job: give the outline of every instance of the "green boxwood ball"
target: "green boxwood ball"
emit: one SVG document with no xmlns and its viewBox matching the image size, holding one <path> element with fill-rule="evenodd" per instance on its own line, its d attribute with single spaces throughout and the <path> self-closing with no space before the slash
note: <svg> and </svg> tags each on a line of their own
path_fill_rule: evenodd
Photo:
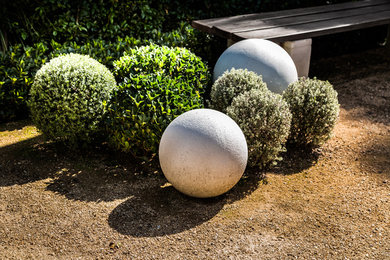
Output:
<svg viewBox="0 0 390 260">
<path fill-rule="evenodd" d="M 231 70 L 227 71 L 220 77 L 215 81 L 212 87 L 210 95 L 211 103 L 212 108 L 225 113 L 228 106 L 230 106 L 232 102 L 234 97 L 246 91 L 253 89 L 260 89 L 264 91 L 268 90 L 266 83 L 263 83 L 262 76 L 258 75 L 254 72 L 243 69 L 237 69 L 232 68 Z"/>
<path fill-rule="evenodd" d="M 97 135 L 101 129 L 100 124 L 105 114 L 107 101 L 110 97 L 112 90 L 117 86 L 113 75 L 105 66 L 88 56 L 76 54 L 66 54 L 53 59 L 49 62 L 42 66 L 40 70 L 36 73 L 30 92 L 29 108 L 30 106 L 33 121 L 39 130 L 50 139 L 62 141 L 71 146 L 76 146 L 82 143 L 90 143 Z"/>
<path fill-rule="evenodd" d="M 231 105 L 227 109 L 227 115 L 231 117 L 241 128 L 246 138 L 248 146 L 248 164 L 251 166 L 257 166 L 262 169 L 267 168 L 281 159 L 279 156 L 280 152 L 285 151 L 284 145 L 289 134 L 291 119 L 291 114 L 288 108 L 288 105 L 279 94 L 276 94 L 268 90 L 253 89 L 242 93 L 235 97 Z"/>
<path fill-rule="evenodd" d="M 292 114 L 292 120 L 290 133 L 288 142 L 299 146 L 314 147 L 321 145 L 330 138 L 333 129 L 336 123 L 339 113 L 339 108 L 338 95 L 331 84 L 327 81 L 305 78 L 300 78 L 299 81 L 292 83 L 283 94 L 284 98 L 290 106 L 290 110 Z"/>
</svg>

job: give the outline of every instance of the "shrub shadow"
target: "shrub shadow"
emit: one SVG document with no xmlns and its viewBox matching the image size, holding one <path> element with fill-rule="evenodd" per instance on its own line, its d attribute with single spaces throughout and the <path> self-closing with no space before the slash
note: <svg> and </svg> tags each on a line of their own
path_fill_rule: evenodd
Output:
<svg viewBox="0 0 390 260">
<path fill-rule="evenodd" d="M 43 141 L 43 136 L 37 136 L 14 144 L 5 146 L 0 148 L 0 186 L 11 186 L 16 184 L 20 185 L 48 178 L 51 174 L 53 165 L 55 165 L 56 158 L 50 153 L 48 153 L 46 149 L 41 149 L 40 145 Z"/>
<path fill-rule="evenodd" d="M 139 184 L 142 180 L 143 173 L 148 170 L 148 166 L 133 160 L 130 156 L 127 158 L 122 154 L 114 152 L 105 146 L 101 146 L 81 154 L 80 152 L 75 159 L 75 155 L 64 158 L 66 165 L 59 170 L 47 183 L 47 188 L 45 189 L 64 196 L 70 200 L 77 200 L 91 202 L 112 201 L 118 199 L 122 199 L 131 196 Z M 155 176 L 155 172 L 150 174 Z"/>
<path fill-rule="evenodd" d="M 319 149 L 314 149 L 299 147 L 290 144 L 287 147 L 287 152 L 282 154 L 282 161 L 278 162 L 279 163 L 268 171 L 268 172 L 285 175 L 295 174 L 307 169 L 315 165 L 318 161 L 319 157 L 321 153 Z"/>
<path fill-rule="evenodd" d="M 390 182 L 390 136 L 386 135 L 378 138 L 373 139 L 370 145 L 367 146 L 359 155 L 358 160 L 363 169 L 365 169 L 367 173 L 378 178 L 379 181 L 386 183 Z"/>
<path fill-rule="evenodd" d="M 126 199 L 120 204 L 108 215 L 108 223 L 113 229 L 122 234 L 137 237 L 148 237 L 179 233 L 197 226 L 213 218 L 225 205 L 244 198 L 257 189 L 264 177 L 258 170 L 248 168 L 242 179 L 227 193 L 215 198 L 205 199 L 198 199 L 189 197 L 182 194 L 169 185 L 162 173 L 156 158 L 146 163 L 136 161 L 126 154 L 114 152 L 104 145 L 87 150 L 73 151 L 60 144 L 46 141 L 43 135 L 0 148 L 0 186 L 21 185 L 45 179 L 47 185 L 46 190 L 65 197 L 70 200 L 93 202 L 107 202 L 119 199 Z"/>
<path fill-rule="evenodd" d="M 59 143 L 51 142 L 45 140 L 44 136 L 40 135 L 35 137 L 12 144 L 0 147 L 0 187 L 16 185 L 22 185 L 33 182 L 47 179 L 47 185 L 46 189 L 55 193 L 62 195 L 71 200 L 94 201 L 109 201 L 126 198 L 132 193 L 128 190 L 132 187 L 129 183 L 137 180 L 137 174 L 142 174 L 142 170 L 138 169 L 131 160 L 126 160 L 117 156 L 105 146 L 91 147 L 87 150 L 82 150 L 74 151 Z M 23 122 L 16 122 L 9 128 L 11 132 L 16 129 L 21 129 L 29 123 Z M 130 175 L 128 169 L 132 172 Z M 4 129 L 4 125 L 0 125 Z"/>
<path fill-rule="evenodd" d="M 31 124 L 31 121 L 26 119 L 25 120 L 21 120 L 12 122 L 1 123 L 0 126 L 0 132 L 6 131 L 10 131 L 19 130 L 26 126 Z"/>
<path fill-rule="evenodd" d="M 242 179 L 227 193 L 215 198 L 203 199 L 192 198 L 182 194 L 169 184 L 160 170 L 158 160 L 155 158 L 146 163 L 135 161 L 129 155 L 107 151 L 75 159 L 72 163 L 68 163 L 67 168 L 63 168 L 49 181 L 46 189 L 72 200 L 101 202 L 127 198 L 112 211 L 108 218 L 108 223 L 113 229 L 122 234 L 137 237 L 153 237 L 179 233 L 199 225 L 211 219 L 222 209 L 224 205 L 244 198 L 257 189 L 264 177 L 263 173 L 258 173 L 257 169 L 248 169 Z"/>
</svg>

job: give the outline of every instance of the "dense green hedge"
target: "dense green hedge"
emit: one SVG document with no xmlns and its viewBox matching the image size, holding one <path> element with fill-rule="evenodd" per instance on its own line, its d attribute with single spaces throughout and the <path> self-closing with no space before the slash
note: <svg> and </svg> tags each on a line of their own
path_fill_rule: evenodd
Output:
<svg viewBox="0 0 390 260">
<path fill-rule="evenodd" d="M 0 122 L 13 119 L 27 116 L 27 107 L 26 102 L 28 98 L 28 94 L 33 81 L 33 78 L 36 72 L 48 58 L 49 52 L 48 47 L 44 44 L 40 43 L 34 45 L 31 47 L 24 47 L 20 45 L 16 45 L 9 48 L 9 50 L 5 53 L 0 52 Z"/>
<path fill-rule="evenodd" d="M 155 39 L 156 34 L 163 32 L 169 32 L 178 28 L 180 23 L 184 22 L 188 24 L 191 20 L 235 15 L 256 12 L 261 12 L 342 2 L 349 0 L 320 0 L 316 1 L 304 0 L 288 0 L 284 1 L 264 0 L 250 0 L 246 1 L 236 0 L 217 0 L 213 1 L 207 0 L 200 1 L 192 0 L 183 1 L 173 0 L 120 0 L 82 0 L 78 1 L 66 0 L 15 0 L 13 1 L 3 1 L 0 11 L 0 25 L 1 35 L 9 41 L 12 45 L 18 43 L 31 44 L 37 42 L 54 40 L 58 42 L 75 41 L 80 43 L 92 38 L 98 38 L 113 41 L 119 36 L 123 38 L 127 36 L 144 39 Z"/>
<path fill-rule="evenodd" d="M 139 0 L 135 1 L 125 0 L 82 0 L 78 1 L 66 0 L 16 0 L 12 1 L 3 1 L 0 11 L 0 50 L 5 50 L 10 46 L 21 43 L 30 46 L 38 42 L 48 42 L 52 40 L 62 43 L 72 41 L 82 44 L 91 39 L 103 39 L 107 41 L 115 41 L 117 37 L 131 37 L 156 41 L 169 38 L 165 35 L 177 31 L 181 27 L 189 27 L 191 20 L 235 15 L 247 13 L 262 12 L 343 2 L 351 0 L 320 0 L 316 1 L 304 0 L 288 0 L 284 1 L 264 0 L 250 0 L 246 1 L 234 0 L 217 0 L 213 1 L 207 0 L 200 1 L 194 0 L 181 1 L 175 0 Z M 208 37 L 202 37 L 195 45 L 199 48 L 205 47 L 204 42 Z M 196 31 L 190 33 L 199 36 Z"/>
</svg>

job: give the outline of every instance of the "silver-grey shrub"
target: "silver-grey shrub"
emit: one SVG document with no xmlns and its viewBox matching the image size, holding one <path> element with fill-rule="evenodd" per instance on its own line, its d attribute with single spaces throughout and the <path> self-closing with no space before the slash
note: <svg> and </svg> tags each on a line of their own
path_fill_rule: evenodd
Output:
<svg viewBox="0 0 390 260">
<path fill-rule="evenodd" d="M 220 77 L 215 81 L 212 87 L 210 95 L 211 103 L 211 108 L 215 109 L 224 113 L 226 113 L 226 110 L 236 96 L 244 92 L 252 89 L 256 89 L 267 90 L 266 83 L 263 82 L 262 77 L 251 71 L 240 69 L 235 69 L 233 68 L 229 71 L 227 71 Z"/>
<path fill-rule="evenodd" d="M 29 108 L 30 106 L 33 121 L 41 132 L 51 139 L 62 141 L 71 146 L 76 146 L 81 143 L 87 143 L 91 142 L 101 128 L 100 124 L 106 111 L 107 100 L 110 98 L 112 90 L 117 86 L 113 75 L 105 66 L 88 56 L 76 54 L 66 54 L 53 59 L 49 62 L 42 66 L 40 70 L 36 73 L 30 93 Z"/>
<path fill-rule="evenodd" d="M 334 127 L 338 118 L 339 112 L 339 108 L 338 95 L 331 84 L 327 81 L 322 81 L 317 79 L 301 78 L 299 80 L 289 85 L 289 86 L 282 95 L 289 105 L 292 115 L 291 132 L 290 130 L 289 142 L 300 146 L 315 147 L 321 145 L 330 138 Z"/>
<path fill-rule="evenodd" d="M 227 109 L 227 114 L 234 120 L 235 120 L 242 130 L 246 138 L 248 146 L 248 163 L 251 167 L 256 165 L 261 168 L 265 168 L 273 164 L 280 160 L 279 153 L 285 150 L 284 145 L 289 134 L 291 118 L 291 114 L 288 108 L 288 105 L 279 94 L 275 94 L 268 90 L 256 89 L 252 89 L 241 94 L 234 98 L 232 104 Z"/>
</svg>

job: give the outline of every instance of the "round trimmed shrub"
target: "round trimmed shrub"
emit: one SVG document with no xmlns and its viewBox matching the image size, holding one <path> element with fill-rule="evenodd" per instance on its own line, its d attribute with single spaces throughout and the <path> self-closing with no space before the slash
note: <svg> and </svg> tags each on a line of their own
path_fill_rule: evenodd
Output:
<svg viewBox="0 0 390 260">
<path fill-rule="evenodd" d="M 317 79 L 301 78 L 298 81 L 291 84 L 289 86 L 283 94 L 283 96 L 289 105 L 292 116 L 291 130 L 288 142 L 302 146 L 313 147 L 320 146 L 331 137 L 332 131 L 336 123 L 339 113 L 339 108 L 338 95 L 331 84 L 327 81 L 322 81 Z"/>
<path fill-rule="evenodd" d="M 211 76 L 209 72 L 208 67 L 200 58 L 187 49 L 178 47 L 173 48 L 153 44 L 145 46 L 132 48 L 123 56 L 118 60 L 114 61 L 114 74 L 118 84 L 123 82 L 131 76 L 138 75 L 143 75 L 157 73 L 164 73 L 164 77 L 176 78 L 185 81 L 198 91 L 201 96 L 204 92 L 206 87 L 209 83 Z"/>
<path fill-rule="evenodd" d="M 62 141 L 71 146 L 77 146 L 82 143 L 90 143 L 97 135 L 100 132 L 102 120 L 106 112 L 106 107 L 107 101 L 110 97 L 112 90 L 117 86 L 113 75 L 105 66 L 88 56 L 76 54 L 67 54 L 53 59 L 41 67 L 36 74 L 30 92 L 29 106 L 31 110 L 32 118 L 38 129 L 44 134 L 51 139 Z"/>
<path fill-rule="evenodd" d="M 279 153 L 285 150 L 284 145 L 290 132 L 291 115 L 287 104 L 279 94 L 275 94 L 268 90 L 252 89 L 241 94 L 234 98 L 232 104 L 227 109 L 227 114 L 234 120 L 235 120 L 242 130 L 246 138 L 248 146 L 248 164 L 251 166 L 259 166 L 259 168 L 266 168 L 280 160 Z"/>
<path fill-rule="evenodd" d="M 110 143 L 120 150 L 131 153 L 135 156 L 140 158 L 157 153 L 160 140 L 164 130 L 174 118 L 189 110 L 203 107 L 203 100 L 202 96 L 210 78 L 207 66 L 194 54 L 183 48 L 171 48 L 152 45 L 133 49 L 114 63 L 114 74 L 117 79 L 119 87 L 114 93 L 109 106 L 108 129 L 110 136 Z"/>
<path fill-rule="evenodd" d="M 212 87 L 210 95 L 211 103 L 211 107 L 224 113 L 226 113 L 226 109 L 232 102 L 233 98 L 242 93 L 249 90 L 254 89 L 260 89 L 264 91 L 267 90 L 266 83 L 263 82 L 262 77 L 258 75 L 254 72 L 242 69 L 235 69 L 233 68 L 229 71 L 227 71 L 220 77 L 215 81 Z"/>
</svg>

